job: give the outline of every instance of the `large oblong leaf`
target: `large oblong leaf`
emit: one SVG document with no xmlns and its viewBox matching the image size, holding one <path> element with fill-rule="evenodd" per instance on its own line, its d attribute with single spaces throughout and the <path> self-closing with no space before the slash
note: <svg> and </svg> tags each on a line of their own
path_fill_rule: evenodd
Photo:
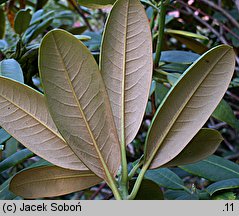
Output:
<svg viewBox="0 0 239 216">
<path fill-rule="evenodd" d="M 41 43 L 39 64 L 40 68 L 41 76 L 44 88 L 49 109 L 55 123 L 60 132 L 72 149 L 86 165 L 90 169 L 100 177 L 107 181 L 115 175 L 119 167 L 120 161 L 120 148 L 118 139 L 109 102 L 102 78 L 99 71 L 98 66 L 90 52 L 77 38 L 63 30 L 53 30 L 46 35 Z"/>
<path fill-rule="evenodd" d="M 97 184 L 103 180 L 90 171 L 80 171 L 64 169 L 59 167 L 53 166 L 42 166 L 25 170 L 15 175 L 12 179 L 10 183 L 10 190 L 16 194 L 16 195 L 21 196 L 25 198 L 29 198 L 33 199 L 34 198 L 51 197 L 58 196 L 86 189 Z"/>
<path fill-rule="evenodd" d="M 147 17 L 144 9 L 139 0 L 121 0 L 116 2 L 110 14 L 106 27 L 102 44 L 100 65 L 101 71 L 108 93 L 119 137 L 122 143 L 129 144 L 135 137 L 141 124 L 147 104 L 150 89 L 152 74 L 152 53 L 151 34 Z"/>
<path fill-rule="evenodd" d="M 167 163 L 180 153 L 205 123 L 216 107 L 222 98 L 229 84 L 234 71 L 235 63 L 235 55 L 232 48 L 225 45 L 216 47 L 206 53 L 188 69 L 182 77 L 178 81 L 174 87 L 170 91 L 158 109 L 146 139 L 146 148 L 145 163 L 149 163 L 153 160 L 149 168 L 155 168 Z"/>
<path fill-rule="evenodd" d="M 0 125 L 9 133 L 25 146 L 38 155 L 56 165 L 66 168 L 78 170 L 87 169 L 66 143 L 57 130 L 46 106 L 43 95 L 34 90 L 29 87 L 12 80 L 0 76 Z"/>
<path fill-rule="evenodd" d="M 214 153 L 220 144 L 223 139 L 221 135 L 218 131 L 211 129 L 207 129 L 205 128 L 200 130 L 184 149 L 177 156 L 167 163 L 163 165 L 163 167 L 167 167 L 176 166 L 194 163 L 204 159 Z"/>
</svg>

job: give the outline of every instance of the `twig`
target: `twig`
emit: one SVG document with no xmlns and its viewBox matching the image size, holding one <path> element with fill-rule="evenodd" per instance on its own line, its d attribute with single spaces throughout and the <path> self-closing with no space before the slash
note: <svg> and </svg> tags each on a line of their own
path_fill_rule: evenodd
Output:
<svg viewBox="0 0 239 216">
<path fill-rule="evenodd" d="M 153 117 L 155 114 L 157 109 L 156 106 L 155 96 L 155 92 L 153 92 L 150 98 L 151 98 L 151 102 L 152 112 Z"/>
<path fill-rule="evenodd" d="M 113 198 L 113 196 L 114 198 L 113 193 L 112 193 L 108 195 L 103 199 L 105 200 L 109 200 Z"/>
<path fill-rule="evenodd" d="M 80 200 L 84 194 L 84 191 L 80 191 L 78 194 L 77 199 L 79 199 Z"/>
<path fill-rule="evenodd" d="M 219 24 L 220 34 L 223 35 L 223 27 L 220 25 Z M 222 5 L 222 0 L 218 0 L 218 5 L 221 9 Z"/>
<path fill-rule="evenodd" d="M 154 65 L 155 67 L 159 66 L 159 62 L 160 60 L 161 54 L 163 43 L 164 34 L 165 26 L 166 12 L 167 6 L 169 2 L 170 1 L 166 0 L 164 3 L 163 0 L 161 2 L 161 8 L 158 22 L 159 24 L 158 31 L 158 35 L 156 51 Z"/>
<path fill-rule="evenodd" d="M 234 153 L 236 154 L 230 155 L 225 157 L 225 159 L 231 160 L 235 159 L 239 159 L 239 153 Z"/>
<path fill-rule="evenodd" d="M 229 142 L 224 138 L 224 142 L 229 149 L 231 151 L 235 152 L 235 147 Z"/>
<path fill-rule="evenodd" d="M 227 125 L 227 123 L 223 122 L 219 122 L 221 123 L 210 125 L 207 126 L 211 129 L 219 129 L 219 128 Z"/>
<path fill-rule="evenodd" d="M 99 186 L 97 190 L 96 190 L 94 194 L 92 194 L 92 197 L 91 195 L 90 200 L 94 200 L 96 197 L 101 191 L 105 186 L 106 188 L 106 185 L 108 184 L 104 183 L 103 184 Z"/>
<path fill-rule="evenodd" d="M 239 29 L 239 23 L 225 10 L 217 5 L 211 1 L 205 0 L 198 0 L 204 3 L 205 4 L 206 4 L 211 7 L 220 12 L 226 17 L 227 17 L 230 22 L 236 27 Z"/>
<path fill-rule="evenodd" d="M 231 34 L 236 38 L 239 40 L 239 36 L 234 32 L 228 28 L 228 27 L 218 20 L 210 15 L 199 9 L 191 5 L 189 5 L 179 0 L 177 0 L 178 2 L 186 7 L 188 7 L 192 9 L 193 11 L 197 11 L 200 14 L 204 16 L 205 16 L 209 17 L 212 21 L 216 22 L 216 23 L 219 27 L 221 29 L 222 28 L 226 31 Z M 175 6 L 171 5 L 170 5 L 171 7 L 176 8 Z M 177 8 L 179 11 L 183 13 L 180 9 Z M 191 13 L 188 13 L 188 15 L 191 15 Z M 220 30 L 220 35 L 221 35 L 221 31 Z"/>
<path fill-rule="evenodd" d="M 234 94 L 229 91 L 226 91 L 227 96 L 228 95 L 234 99 L 238 101 L 239 101 L 239 97 L 238 96 Z"/>
<path fill-rule="evenodd" d="M 205 26 L 209 29 L 210 29 L 211 32 L 215 34 L 222 43 L 228 44 L 228 43 L 224 37 L 220 35 L 221 34 L 217 31 L 209 24 L 198 16 L 194 14 L 193 10 L 189 8 L 189 6 L 187 4 L 180 0 L 176 0 L 179 2 L 183 5 L 184 5 L 187 11 L 186 14 L 188 15 L 189 14 L 193 16 L 196 20 Z M 179 10 L 183 13 L 186 13 L 183 10 Z"/>
<path fill-rule="evenodd" d="M 82 18 L 89 29 L 90 31 L 94 31 L 93 30 L 87 18 L 86 18 L 82 9 L 80 6 L 78 7 L 75 2 L 74 0 L 68 0 L 69 2 L 74 8 Z"/>
<path fill-rule="evenodd" d="M 235 0 L 235 3 L 238 10 L 239 12 L 239 0 Z"/>
</svg>

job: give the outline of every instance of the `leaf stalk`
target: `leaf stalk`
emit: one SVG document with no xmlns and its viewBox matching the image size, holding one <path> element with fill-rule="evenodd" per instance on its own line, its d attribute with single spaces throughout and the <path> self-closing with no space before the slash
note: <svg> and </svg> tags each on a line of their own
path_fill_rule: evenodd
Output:
<svg viewBox="0 0 239 216">
<path fill-rule="evenodd" d="M 167 5 L 169 4 L 169 0 L 166 0 L 164 3 L 162 0 L 161 5 L 160 15 L 157 17 L 159 18 L 158 23 L 159 23 L 158 32 L 157 46 L 156 50 L 155 61 L 154 63 L 155 67 L 159 66 L 159 63 L 161 55 L 162 48 L 163 44 L 164 32 L 165 25 L 166 13 Z"/>
</svg>

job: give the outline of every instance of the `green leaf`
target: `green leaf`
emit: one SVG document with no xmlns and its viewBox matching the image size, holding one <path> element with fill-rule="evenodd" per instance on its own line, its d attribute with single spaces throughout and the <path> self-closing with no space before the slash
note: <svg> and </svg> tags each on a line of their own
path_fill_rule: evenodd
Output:
<svg viewBox="0 0 239 216">
<path fill-rule="evenodd" d="M 187 145 L 190 141 L 197 133 L 206 122 L 219 103 L 227 89 L 234 72 L 235 62 L 235 55 L 233 49 L 225 44 L 220 46 L 216 47 L 206 53 L 190 67 L 171 89 L 158 109 L 153 120 L 146 139 L 145 160 L 145 165 L 153 169 L 164 165 L 178 155 Z"/>
<path fill-rule="evenodd" d="M 201 56 L 197 54 L 192 52 L 184 51 L 178 51 L 175 50 L 171 51 L 163 51 L 161 54 L 161 56 L 160 61 L 163 62 L 177 63 L 184 64 L 190 64 L 196 61 L 196 60 Z"/>
<path fill-rule="evenodd" d="M 216 192 L 223 190 L 225 190 L 239 188 L 239 178 L 232 178 L 234 179 L 221 180 L 223 181 L 216 182 L 210 185 L 206 188 L 206 191 L 211 195 L 212 195 Z"/>
<path fill-rule="evenodd" d="M 169 169 L 165 168 L 159 168 L 161 169 L 149 170 L 147 171 L 145 175 L 145 178 L 153 181 L 159 185 L 160 186 L 171 189 L 176 190 L 184 190 L 188 191 L 188 190 L 184 185 L 183 181 L 173 172 Z"/>
<path fill-rule="evenodd" d="M 187 46 L 186 47 L 190 49 L 191 50 L 196 53 L 201 54 L 205 53 L 207 50 L 208 52 L 208 50 L 207 46 L 202 43 L 198 41 L 193 38 L 186 37 L 181 35 L 173 34 L 171 34 L 173 37 L 183 44 Z"/>
<path fill-rule="evenodd" d="M 177 166 L 181 165 L 194 163 L 206 158 L 215 152 L 218 147 L 223 139 L 223 138 L 219 132 L 215 130 L 209 129 L 201 129 L 183 150 L 177 156 L 167 163 L 163 165 L 164 167 Z"/>
<path fill-rule="evenodd" d="M 19 143 L 17 140 L 12 137 L 7 141 L 6 141 L 4 153 L 5 158 L 7 158 L 11 156 L 12 155 L 17 152 L 18 147 Z"/>
<path fill-rule="evenodd" d="M 207 40 L 208 42 L 209 38 L 208 37 L 198 34 L 193 33 L 191 32 L 179 30 L 167 29 L 164 31 L 168 34 L 178 35 L 186 37 L 198 39 L 203 40 Z"/>
<path fill-rule="evenodd" d="M 8 43 L 4 40 L 1 40 L 0 38 L 0 51 L 3 50 L 4 50 L 8 47 Z"/>
<path fill-rule="evenodd" d="M 152 77 L 153 64 L 152 53 L 152 47 L 151 32 L 149 26 L 148 19 L 145 13 L 145 9 L 139 0 L 121 0 L 116 2 L 109 16 L 105 30 L 102 44 L 100 66 L 101 73 L 109 96 L 119 139 L 123 144 L 127 145 L 132 142 L 138 132 L 142 122 L 147 104 Z"/>
<path fill-rule="evenodd" d="M 79 171 L 64 169 L 59 167 L 53 166 L 37 166 L 39 167 L 32 168 L 22 171 L 14 176 L 11 180 L 9 189 L 16 194 L 23 197 L 28 198 L 34 198 L 51 197 L 58 196 L 86 189 L 97 184 L 103 180 L 90 171 Z"/>
<path fill-rule="evenodd" d="M 54 11 L 50 11 L 46 13 L 43 9 L 36 11 L 33 15 L 31 20 L 29 28 L 27 30 L 26 34 L 27 34 L 34 29 L 37 25 L 41 23 L 45 20 L 49 18 L 54 18 L 54 13 L 55 15 Z"/>
<path fill-rule="evenodd" d="M 224 100 L 221 100 L 221 101 L 213 113 L 212 116 L 217 119 L 221 121 L 225 122 L 229 125 L 234 128 L 238 131 L 239 131 L 239 121 L 235 116 L 232 109 L 228 103 Z"/>
<path fill-rule="evenodd" d="M 162 65 L 160 68 L 165 71 L 178 73 L 182 73 L 187 69 L 188 69 L 190 65 L 186 64 L 172 63 L 169 63 Z"/>
<path fill-rule="evenodd" d="M 46 35 L 42 41 L 39 54 L 39 63 L 40 73 L 45 93 L 45 97 L 52 117 L 58 129 L 71 148 L 87 167 L 109 183 L 118 170 L 120 163 L 120 147 L 108 97 L 98 66 L 89 50 L 77 38 L 63 30 L 53 30 Z"/>
<path fill-rule="evenodd" d="M 167 94 L 169 90 L 170 89 L 164 86 L 164 85 L 160 83 L 156 83 L 155 95 L 156 99 L 156 105 L 159 106 L 163 100 L 164 98 Z"/>
<path fill-rule="evenodd" d="M 155 183 L 155 182 L 148 179 L 143 179 L 142 183 L 141 184 L 138 192 L 135 198 L 135 200 L 164 200 L 164 198 L 163 193 L 159 185 Z M 131 181 L 130 184 L 130 188 L 134 187 L 133 186 L 134 181 Z"/>
<path fill-rule="evenodd" d="M 223 158 L 213 155 L 197 163 L 192 164 L 188 165 L 180 166 L 182 169 L 192 174 L 197 176 L 202 177 L 211 181 L 218 181 L 235 178 L 239 178 L 239 165 Z"/>
<path fill-rule="evenodd" d="M 23 71 L 22 70 L 20 65 L 16 60 L 12 59 L 7 59 L 0 62 L 0 75 L 6 77 L 10 78 L 19 82 L 24 83 Z"/>
<path fill-rule="evenodd" d="M 0 172 L 2 172 L 7 169 L 17 165 L 21 163 L 27 159 L 34 156 L 34 152 L 33 154 L 30 150 L 26 149 L 24 149 L 19 151 L 18 151 L 10 156 L 8 157 L 4 160 L 0 162 Z"/>
<path fill-rule="evenodd" d="M 0 8 L 0 24 L 1 22 L 0 27 L 0 39 L 3 39 L 5 34 L 6 26 L 6 21 L 4 11 L 1 6 Z"/>
<path fill-rule="evenodd" d="M 32 16 L 30 12 L 32 11 L 29 9 L 22 9 L 18 11 L 15 17 L 14 24 L 14 29 L 17 34 L 22 35 L 27 29 L 30 23 Z"/>
<path fill-rule="evenodd" d="M 212 199 L 215 200 L 236 200 L 236 194 L 232 192 L 228 192 L 214 196 L 213 197 Z"/>
<path fill-rule="evenodd" d="M 82 41 L 88 41 L 92 38 L 86 35 L 74 35 L 76 38 Z"/>
<path fill-rule="evenodd" d="M 165 192 L 164 195 L 166 199 L 171 200 L 197 200 L 200 198 L 197 195 L 197 194 L 188 193 L 188 192 L 181 190 L 176 190 L 178 191 L 173 190 L 169 190 Z"/>
<path fill-rule="evenodd" d="M 78 3 L 83 6 L 96 9 L 97 8 L 101 8 L 105 6 L 114 4 L 117 1 L 115 0 L 78 0 Z"/>
<path fill-rule="evenodd" d="M 29 28 L 26 31 L 23 37 L 23 41 L 26 43 L 28 43 L 35 39 L 35 38 L 46 30 L 52 23 L 54 19 L 54 12 L 52 11 L 45 13 L 44 10 L 40 10 L 36 12 L 35 12 L 32 17 Z"/>
<path fill-rule="evenodd" d="M 1 128 L 0 131 L 0 144 L 3 144 L 4 143 L 11 138 L 11 135 L 7 133 L 4 129 Z"/>
<path fill-rule="evenodd" d="M 68 32 L 74 35 L 80 35 L 84 33 L 88 28 L 87 26 L 81 26 L 79 27 L 75 27 L 67 29 Z"/>
<path fill-rule="evenodd" d="M 85 36 L 89 36 L 91 39 L 89 41 L 85 41 L 84 44 L 88 47 L 90 51 L 99 51 L 100 49 L 102 37 L 100 33 L 98 32 L 85 32 L 84 34 Z"/>
<path fill-rule="evenodd" d="M 181 74 L 177 73 L 169 73 L 167 76 L 167 78 L 169 82 L 171 85 L 172 86 L 176 83 L 181 76 Z"/>
</svg>

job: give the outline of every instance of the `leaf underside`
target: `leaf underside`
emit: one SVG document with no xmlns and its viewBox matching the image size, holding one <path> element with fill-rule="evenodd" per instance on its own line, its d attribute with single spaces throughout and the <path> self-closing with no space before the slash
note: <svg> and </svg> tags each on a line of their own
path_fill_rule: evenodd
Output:
<svg viewBox="0 0 239 216">
<path fill-rule="evenodd" d="M 98 66 L 88 49 L 76 38 L 72 35 L 62 30 L 53 30 L 46 35 L 41 43 L 39 63 L 42 81 L 44 88 L 49 109 L 53 119 L 57 127 L 64 138 L 73 150 L 89 169 L 90 169 L 100 177 L 107 181 L 109 177 L 115 175 L 120 165 L 120 148 L 111 110 L 109 102 L 102 78 L 99 71 Z"/>
<path fill-rule="evenodd" d="M 9 133 L 30 150 L 41 157 L 60 167 L 78 170 L 85 170 L 87 169 L 65 142 L 65 141 L 59 133 L 50 115 L 45 103 L 43 95 L 37 92 L 29 87 L 12 80 L 6 78 L 0 77 L 0 125 Z"/>
<path fill-rule="evenodd" d="M 150 168 L 157 168 L 170 161 L 181 152 L 205 123 L 215 109 L 225 93 L 233 74 L 235 63 L 234 52 L 232 48 L 225 45 L 221 45 L 207 52 L 187 70 L 177 83 L 170 91 L 159 108 L 153 120 L 152 125 L 148 134 L 147 139 L 145 162 L 150 161 L 154 158 Z"/>
<path fill-rule="evenodd" d="M 31 199 L 35 198 L 52 197 L 59 196 L 86 189 L 97 184 L 103 180 L 90 171 L 79 171 L 64 169 L 59 167 L 53 166 L 43 166 L 40 167 L 28 169 L 17 174 L 13 178 L 10 183 L 10 190 L 16 194 L 16 195 L 21 196 L 25 198 L 31 198 Z"/>
<path fill-rule="evenodd" d="M 223 138 L 219 132 L 215 130 L 203 128 L 198 132 L 184 149 L 177 156 L 167 163 L 162 166 L 165 167 L 178 166 L 182 165 L 189 164 L 197 162 L 206 158 L 215 152 L 218 147 L 223 139 Z"/>
<path fill-rule="evenodd" d="M 126 145 L 130 143 L 135 137 L 138 131 L 142 121 L 147 103 L 151 83 L 152 73 L 152 49 L 151 34 L 147 17 L 144 9 L 139 0 L 121 0 L 116 3 L 113 8 L 108 19 L 102 44 L 100 67 L 103 78 L 109 97 L 119 138 L 121 142 L 125 140 Z"/>
<path fill-rule="evenodd" d="M 78 3 L 83 6 L 96 9 L 97 8 L 101 8 L 105 6 L 114 4 L 116 0 L 78 0 Z"/>
</svg>

